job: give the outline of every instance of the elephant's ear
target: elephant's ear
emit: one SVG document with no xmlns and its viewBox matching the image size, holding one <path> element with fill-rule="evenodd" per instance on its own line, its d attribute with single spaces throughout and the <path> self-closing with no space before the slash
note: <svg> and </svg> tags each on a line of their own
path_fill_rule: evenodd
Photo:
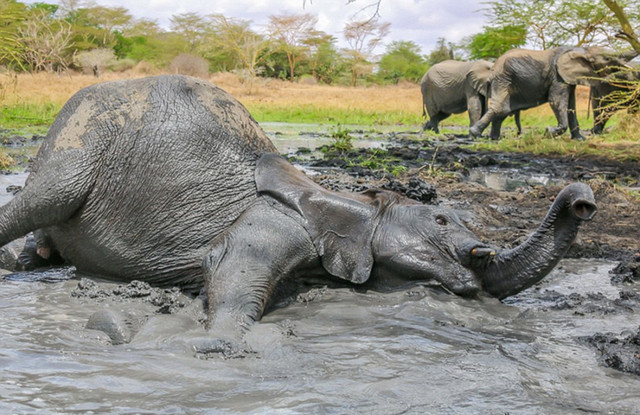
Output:
<svg viewBox="0 0 640 415">
<path fill-rule="evenodd" d="M 487 89 L 490 72 L 492 65 L 490 62 L 481 60 L 474 63 L 469 71 L 467 75 L 469 83 L 474 91 L 485 96 L 487 95 Z"/>
<path fill-rule="evenodd" d="M 376 223 L 378 209 L 372 204 L 366 202 L 366 196 L 351 195 L 328 191 L 315 183 L 277 154 L 267 152 L 257 161 L 255 177 L 258 192 L 277 209 L 298 221 L 309 234 L 320 257 L 325 270 L 334 276 L 356 283 L 363 283 L 369 278 L 373 264 L 373 257 L 371 244 Z"/>
<path fill-rule="evenodd" d="M 589 54 L 584 49 L 574 49 L 563 53 L 558 57 L 556 65 L 558 74 L 564 82 L 571 85 L 584 84 L 589 84 L 597 75 L 592 66 L 592 60 Z"/>
</svg>

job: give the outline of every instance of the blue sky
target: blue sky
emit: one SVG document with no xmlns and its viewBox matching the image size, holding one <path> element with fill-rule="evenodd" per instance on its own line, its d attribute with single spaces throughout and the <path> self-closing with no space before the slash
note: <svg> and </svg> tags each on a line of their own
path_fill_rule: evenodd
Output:
<svg viewBox="0 0 640 415">
<path fill-rule="evenodd" d="M 310 13 L 318 16 L 318 24 L 316 28 L 335 36 L 340 41 L 343 27 L 350 20 L 363 20 L 371 15 L 372 9 L 365 9 L 374 2 L 370 0 L 357 0 L 349 4 L 344 0 L 305 0 L 282 0 L 107 0 L 95 0 L 95 3 L 106 6 L 119 6 L 127 8 L 135 17 L 144 17 L 156 20 L 158 24 L 165 28 L 169 28 L 169 20 L 172 15 L 187 12 L 194 12 L 204 15 L 214 13 L 220 13 L 228 17 L 241 18 L 253 21 L 255 29 L 263 28 L 268 21 L 268 16 L 286 13 Z M 413 41 L 421 47 L 424 54 L 432 51 L 439 37 L 443 37 L 450 42 L 458 42 L 464 37 L 482 31 L 486 18 L 481 10 L 482 6 L 480 1 L 461 0 L 382 0 L 380 10 L 380 21 L 391 23 L 390 33 L 385 39 L 385 45 L 394 40 L 404 40 Z M 55 4 L 57 0 L 48 0 Z M 339 46 L 347 46 L 340 42 Z M 36 0 L 26 0 L 30 3 Z"/>
</svg>

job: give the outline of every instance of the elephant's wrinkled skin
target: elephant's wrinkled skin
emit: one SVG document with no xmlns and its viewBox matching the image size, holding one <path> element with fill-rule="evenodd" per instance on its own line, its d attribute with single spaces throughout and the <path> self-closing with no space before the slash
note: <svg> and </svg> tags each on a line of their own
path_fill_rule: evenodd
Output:
<svg viewBox="0 0 640 415">
<path fill-rule="evenodd" d="M 428 114 L 429 118 L 422 130 L 432 130 L 437 133 L 439 132 L 439 122 L 447 118 L 452 114 L 457 114 L 468 111 L 471 126 L 475 124 L 486 111 L 489 79 L 493 64 L 489 61 L 481 60 L 465 62 L 453 60 L 447 60 L 433 65 L 424 75 L 420 84 L 423 101 L 423 116 Z M 518 133 L 521 134 L 520 114 L 517 110 L 514 115 Z"/>
<path fill-rule="evenodd" d="M 415 280 L 435 280 L 456 294 L 472 295 L 481 290 L 500 298 L 516 293 L 542 279 L 566 252 L 582 221 L 591 219 L 596 210 L 591 190 L 586 184 L 571 184 L 558 195 L 541 227 L 523 245 L 503 252 L 478 240 L 449 209 L 423 205 L 388 191 L 369 191 L 361 194 L 332 192 L 317 185 L 276 153 L 276 149 L 244 108 L 225 92 L 203 81 L 181 76 L 161 76 L 100 84 L 82 90 L 65 105 L 46 138 L 24 190 L 0 210 L 0 245 L 37 229 L 47 236 L 39 239 L 38 253 L 58 252 L 81 272 L 118 280 L 143 280 L 152 283 L 197 288 L 204 284 L 208 295 L 209 327 L 216 337 L 237 338 L 261 315 L 280 282 L 301 275 L 330 275 L 358 284 L 373 279 L 390 284 Z"/>
<path fill-rule="evenodd" d="M 602 48 L 559 47 L 543 51 L 520 49 L 510 50 L 498 58 L 492 68 L 490 79 L 490 102 L 488 110 L 470 129 L 471 136 L 479 136 L 491 122 L 491 138 L 496 139 L 500 137 L 500 125 L 506 116 L 515 111 L 531 108 L 549 102 L 558 122 L 557 127 L 547 129 L 553 136 L 563 134 L 568 128 L 573 139 L 583 139 L 580 130 L 576 114 L 575 88 L 578 83 L 596 84 L 599 78 L 616 71 L 637 54 L 633 51 L 616 55 Z"/>
</svg>

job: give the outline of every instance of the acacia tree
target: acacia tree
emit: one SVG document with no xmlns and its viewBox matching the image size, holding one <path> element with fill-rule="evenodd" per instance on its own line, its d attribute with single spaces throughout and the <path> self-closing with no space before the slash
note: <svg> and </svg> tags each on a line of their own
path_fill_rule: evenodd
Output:
<svg viewBox="0 0 640 415">
<path fill-rule="evenodd" d="M 612 0 L 603 0 L 603 2 L 609 10 L 611 10 L 619 23 L 621 30 L 616 33 L 617 37 L 626 41 L 631 45 L 636 52 L 640 53 L 640 38 L 634 29 L 630 20 L 622 5 L 618 1 Z M 636 10 L 636 14 L 640 6 L 640 1 L 634 0 L 626 2 L 629 9 Z M 636 15 L 636 19 L 640 19 L 640 15 Z"/>
<path fill-rule="evenodd" d="M 170 26 L 172 31 L 182 36 L 188 46 L 186 52 L 194 53 L 199 46 L 203 43 L 207 32 L 210 28 L 207 22 L 203 17 L 196 13 L 190 12 L 174 15 L 170 19 Z"/>
<path fill-rule="evenodd" d="M 494 59 L 511 49 L 523 46 L 526 42 L 527 29 L 522 25 L 518 26 L 508 26 L 497 28 L 485 27 L 483 32 L 474 35 L 467 39 L 464 48 L 468 49 L 470 59 Z"/>
<path fill-rule="evenodd" d="M 71 25 L 66 21 L 57 19 L 53 19 L 51 12 L 41 8 L 35 8 L 30 14 L 18 31 L 23 48 L 22 55 L 23 59 L 33 72 L 42 70 L 53 71 L 55 68 L 66 70 L 71 62 L 70 48 L 72 44 L 72 32 Z"/>
<path fill-rule="evenodd" d="M 226 64 L 230 65 L 234 69 L 242 69 L 247 73 L 250 79 L 255 78 L 258 74 L 259 65 L 263 62 L 267 55 L 265 52 L 269 49 L 269 40 L 250 29 L 251 22 L 246 20 L 238 19 L 231 19 L 219 14 L 214 14 L 209 16 L 212 26 L 211 34 L 201 49 L 205 56 L 223 56 Z"/>
<path fill-rule="evenodd" d="M 305 42 L 314 35 L 315 26 L 318 20 L 317 17 L 310 14 L 285 14 L 281 15 L 273 15 L 269 16 L 269 20 L 268 29 L 270 37 L 278 44 L 280 48 L 286 55 L 289 66 L 289 72 L 290 80 L 294 81 L 296 67 L 307 54 L 309 49 Z"/>
<path fill-rule="evenodd" d="M 546 49 L 562 45 L 572 45 L 579 46 L 583 45 L 611 43 L 618 26 L 616 19 L 604 2 L 595 2 L 591 0 L 498 0 L 488 2 L 485 11 L 489 18 L 490 26 L 496 28 L 503 28 L 511 26 L 522 26 L 527 28 L 527 42 L 535 48 Z"/>
<path fill-rule="evenodd" d="M 381 44 L 385 36 L 389 33 L 390 23 L 383 23 L 373 19 L 361 21 L 353 21 L 346 24 L 343 30 L 343 35 L 350 47 L 344 50 L 346 61 L 351 73 L 351 82 L 354 87 L 359 77 L 372 72 L 373 66 L 369 61 L 371 58 L 375 48 Z"/>
<path fill-rule="evenodd" d="M 25 5 L 14 0 L 0 0 L 0 64 L 12 66 L 22 66 L 22 45 L 19 39 L 20 34 L 19 30 L 26 17 L 26 9 Z"/>
<path fill-rule="evenodd" d="M 335 47 L 336 38 L 322 31 L 314 30 L 307 39 L 303 42 L 308 49 L 308 63 L 312 76 L 319 81 L 327 83 L 331 83 L 334 75 L 339 69 L 338 58 L 338 53 Z"/>
</svg>

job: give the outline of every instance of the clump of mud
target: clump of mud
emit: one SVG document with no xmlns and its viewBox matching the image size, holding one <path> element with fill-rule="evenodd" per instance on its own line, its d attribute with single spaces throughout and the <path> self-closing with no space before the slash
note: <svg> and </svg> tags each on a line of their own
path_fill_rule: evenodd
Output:
<svg viewBox="0 0 640 415">
<path fill-rule="evenodd" d="M 97 300 L 113 299 L 117 301 L 140 300 L 147 302 L 158 308 L 157 312 L 163 314 L 173 314 L 186 306 L 182 293 L 178 287 L 166 288 L 158 288 L 150 286 L 148 283 L 135 280 L 127 284 L 119 285 L 112 288 L 106 288 L 92 280 L 85 278 L 81 278 L 76 288 L 72 290 L 71 296 L 75 298 L 86 298 Z"/>
<path fill-rule="evenodd" d="M 623 372 L 640 375 L 640 326 L 636 331 L 629 334 L 597 333 L 592 336 L 585 337 L 582 339 L 595 348 L 599 354 L 598 358 L 603 365 Z"/>
<path fill-rule="evenodd" d="M 437 204 L 437 192 L 435 186 L 419 177 L 411 177 L 404 181 L 386 178 L 381 180 L 365 182 L 361 180 L 355 182 L 334 176 L 324 175 L 317 179 L 318 183 L 324 187 L 334 191 L 340 191 L 361 192 L 375 188 L 379 188 L 396 192 L 402 194 L 411 199 L 427 204 Z"/>
</svg>

